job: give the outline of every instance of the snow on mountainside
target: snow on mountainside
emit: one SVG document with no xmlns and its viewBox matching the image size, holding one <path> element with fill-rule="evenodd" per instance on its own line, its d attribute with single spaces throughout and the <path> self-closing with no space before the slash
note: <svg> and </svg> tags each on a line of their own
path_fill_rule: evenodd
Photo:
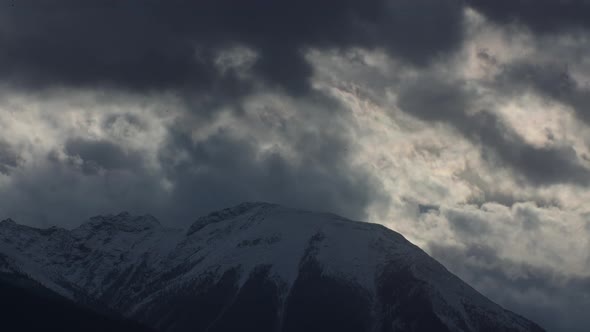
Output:
<svg viewBox="0 0 590 332">
<path fill-rule="evenodd" d="M 20 225 L 11 220 L 0 222 L 0 252 L 15 260 L 22 271 L 38 281 L 45 286 L 68 298 L 76 300 L 80 293 L 99 299 L 109 290 L 116 275 L 133 271 L 142 260 L 156 261 L 172 249 L 182 234 L 181 230 L 164 229 L 152 216 L 134 217 L 123 213 L 115 216 L 95 217 L 75 230 L 67 230 L 55 227 L 47 229 L 38 229 Z"/>
<path fill-rule="evenodd" d="M 41 230 L 6 221 L 0 223 L 0 269 L 17 268 L 48 288 L 77 301 L 91 299 L 123 314 L 163 331 L 222 331 L 255 329 L 259 331 L 315 331 L 328 330 L 353 331 L 543 331 L 535 324 L 496 305 L 454 276 L 432 258 L 398 234 L 380 225 L 351 221 L 331 214 L 302 211 L 264 203 L 246 203 L 201 217 L 186 231 L 163 227 L 151 216 L 136 217 L 125 213 L 95 218 L 73 230 L 54 228 Z"/>
</svg>

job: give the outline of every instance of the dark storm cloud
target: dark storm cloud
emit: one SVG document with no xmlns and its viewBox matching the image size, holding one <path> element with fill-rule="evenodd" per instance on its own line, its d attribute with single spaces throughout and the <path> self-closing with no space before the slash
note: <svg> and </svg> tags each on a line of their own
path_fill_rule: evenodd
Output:
<svg viewBox="0 0 590 332">
<path fill-rule="evenodd" d="M 412 64 L 426 64 L 433 58 L 452 51 L 460 44 L 462 37 L 462 5 L 460 1 L 410 0 L 387 1 L 379 0 L 272 1 L 268 0 L 243 1 L 239 0 L 183 1 L 30 1 L 3 1 L 0 15 L 0 71 L 4 81 L 31 87 L 62 85 L 77 86 L 105 85 L 134 89 L 168 89 L 209 90 L 218 85 L 224 93 L 240 94 L 245 87 L 232 71 L 221 76 L 213 64 L 216 51 L 228 45 L 246 45 L 258 51 L 259 58 L 254 65 L 254 71 L 267 83 L 280 86 L 291 93 L 301 93 L 308 90 L 308 79 L 313 70 L 302 55 L 307 47 L 328 48 L 345 48 L 354 46 L 382 48 Z"/>
<path fill-rule="evenodd" d="M 171 199 L 177 207 L 178 218 L 191 218 L 206 211 L 231 205 L 245 200 L 268 201 L 298 207 L 322 211 L 332 211 L 352 218 L 361 219 L 365 217 L 365 209 L 370 203 L 384 199 L 384 192 L 377 179 L 368 174 L 349 165 L 348 139 L 343 135 L 335 135 L 328 132 L 297 132 L 291 139 L 292 146 L 296 152 L 298 161 L 291 161 L 279 150 L 259 151 L 256 140 L 247 141 L 233 137 L 223 129 L 201 142 L 193 142 L 189 134 L 176 128 L 171 134 L 167 144 L 161 151 L 160 159 L 164 168 L 164 176 L 174 184 L 174 189 Z M 188 155 L 186 160 L 176 161 L 178 155 Z"/>
<path fill-rule="evenodd" d="M 380 48 L 411 66 L 419 67 L 454 51 L 461 45 L 463 34 L 463 6 L 461 1 L 411 0 L 375 0 L 277 1 L 273 0 L 149 1 L 83 1 L 64 0 L 47 2 L 32 1 L 4 2 L 0 15 L 0 74 L 3 82 L 29 91 L 49 87 L 116 89 L 135 92 L 170 91 L 184 99 L 186 112 L 201 117 L 200 124 L 206 127 L 212 112 L 229 103 L 233 110 L 242 110 L 241 98 L 260 91 L 281 91 L 304 98 L 315 95 L 308 84 L 314 70 L 304 55 L 309 48 L 342 50 L 353 47 Z M 280 152 L 258 154 L 259 143 L 234 138 L 229 132 L 221 132 L 196 145 L 189 139 L 191 130 L 169 127 L 170 137 L 159 153 L 164 174 L 143 173 L 141 155 L 110 142 L 70 138 L 63 149 L 68 163 L 82 171 L 81 184 L 100 177 L 108 178 L 120 171 L 127 171 L 151 183 L 161 176 L 172 184 L 170 205 L 161 215 L 193 219 L 200 213 L 244 200 L 267 200 L 294 206 L 338 212 L 350 217 L 362 217 L 369 203 L 380 195 L 381 186 L 367 175 L 353 169 L 348 164 L 350 137 L 329 131 L 309 134 L 304 127 L 312 123 L 331 121 L 328 115 L 339 106 L 327 103 L 317 110 L 321 115 L 297 114 L 296 118 L 308 117 L 307 122 L 285 123 L 290 128 L 290 139 L 301 163 L 295 164 Z M 244 46 L 254 51 L 257 57 L 250 68 L 253 75 L 245 78 L 234 68 L 220 70 L 217 63 L 220 52 L 235 46 Z M 137 119 L 119 116 L 103 119 L 104 132 L 124 135 L 125 131 L 144 130 Z M 180 163 L 173 162 L 179 155 L 188 155 L 188 159 Z M 146 208 L 154 205 L 146 198 Z"/>
<path fill-rule="evenodd" d="M 587 309 L 590 305 L 590 278 L 584 277 L 568 277 L 561 272 L 545 268 L 534 267 L 525 263 L 519 263 L 501 258 L 498 252 L 494 248 L 478 244 L 469 244 L 464 247 L 456 247 L 430 243 L 428 247 L 431 254 L 438 259 L 453 272 L 459 274 L 465 280 L 491 299 L 497 302 L 501 302 L 506 308 L 513 310 L 538 323 L 549 331 L 563 331 L 582 332 L 587 330 Z"/>
<path fill-rule="evenodd" d="M 492 202 L 509 207 L 517 203 L 530 202 L 534 202 L 537 206 L 545 208 L 552 208 L 550 207 L 562 208 L 562 204 L 555 198 L 541 197 L 534 192 L 516 192 L 510 188 L 498 188 L 494 182 L 485 181 L 482 177 L 482 172 L 473 166 L 467 165 L 463 171 L 454 174 L 460 179 L 477 187 L 479 192 L 466 199 L 468 204 L 480 207 L 487 202 Z"/>
<path fill-rule="evenodd" d="M 523 62 L 517 62 L 502 67 L 502 70 L 496 79 L 497 89 L 503 90 L 508 94 L 521 93 L 527 89 L 536 92 L 542 96 L 562 103 L 572 108 L 580 119 L 590 124 L 590 90 L 586 87 L 580 85 L 571 75 L 566 65 L 559 65 L 555 63 L 548 63 L 539 64 Z"/>
<path fill-rule="evenodd" d="M 1 108 L 18 114 L 5 123 L 40 130 L 17 139 L 35 145 L 38 140 L 48 140 L 22 153 L 10 137 L 0 136 L 0 180 L 5 180 L 0 187 L 0 218 L 11 217 L 26 224 L 76 226 L 89 216 L 126 210 L 136 214 L 152 213 L 168 225 L 185 226 L 204 213 L 246 201 L 268 201 L 301 208 L 334 212 L 353 219 L 365 219 L 368 208 L 403 197 L 433 194 L 463 203 L 464 182 L 482 191 L 484 196 L 469 198 L 481 205 L 494 200 L 510 208 L 515 202 L 534 201 L 559 210 L 560 187 L 552 197 L 537 197 L 539 188 L 514 190 L 521 180 L 533 185 L 590 185 L 590 170 L 584 167 L 574 149 L 553 140 L 546 147 L 532 146 L 498 115 L 478 108 L 482 98 L 470 85 L 492 90 L 501 98 L 513 98 L 530 91 L 572 107 L 579 118 L 590 124 L 590 93 L 564 66 L 541 63 L 546 57 L 531 56 L 530 63 L 502 64 L 503 55 L 480 49 L 479 59 L 500 72 L 492 81 L 463 81 L 460 74 L 472 68 L 458 63 L 471 45 L 463 45 L 464 36 L 477 36 L 469 42 L 486 44 L 488 35 L 478 39 L 480 31 L 463 31 L 474 22 L 464 22 L 465 3 L 501 26 L 515 22 L 528 28 L 539 53 L 550 38 L 570 37 L 590 27 L 587 1 L 529 0 L 204 0 L 200 1 L 0 0 L 0 66 Z M 555 263 L 562 273 L 505 260 L 493 244 L 509 237 L 489 214 L 482 217 L 464 205 L 449 213 L 444 203 L 412 201 L 421 218 L 448 218 L 439 224 L 454 235 L 428 247 L 433 255 L 489 296 L 502 296 L 498 301 L 552 329 L 563 331 L 586 331 L 589 282 L 583 278 L 567 278 L 567 263 Z M 410 158 L 401 161 L 423 178 L 425 189 L 394 187 L 402 192 L 384 192 L 392 178 L 410 175 L 394 167 L 382 180 L 370 172 L 385 174 L 378 160 L 363 160 L 374 155 L 364 137 L 354 136 L 382 129 L 366 128 L 336 102 L 310 86 L 311 77 L 321 82 L 305 54 L 309 49 L 356 54 L 355 47 L 380 51 L 371 59 L 358 55 L 355 68 L 331 72 L 337 85 L 367 81 L 368 91 L 357 101 L 378 100 L 381 93 L 397 86 L 398 107 L 424 122 L 452 127 L 479 148 L 490 169 L 471 169 L 469 156 L 465 156 L 466 170 L 439 185 L 428 184 L 439 177 Z M 513 208 L 515 221 L 505 228 L 533 238 L 547 227 L 539 211 Z M 247 68 L 219 67 L 220 53 L 237 48 L 245 48 L 257 54 Z M 489 170 L 510 169 L 518 181 L 507 187 L 487 182 Z M 580 46 L 575 56 L 566 48 L 564 59 L 580 61 L 586 52 Z M 542 249 L 533 246 L 520 253 L 522 262 Z M 381 50 L 393 59 L 395 66 L 380 66 Z M 435 158 L 446 158 L 443 144 L 428 153 Z M 458 70 L 444 75 L 432 74 L 446 65 Z M 44 97 L 54 94 L 64 100 L 52 105 Z M 427 241 L 438 236 L 429 231 L 419 234 Z M 351 161 L 356 157 L 365 163 L 358 169 Z M 459 248 L 446 245 L 456 240 L 466 246 Z M 404 215 L 391 203 L 391 215 Z M 86 100 L 77 93 L 99 94 Z M 30 114 L 26 114 L 29 97 L 33 100 Z M 34 162 L 24 163 L 20 155 L 30 157 Z M 5 98 L 15 91 L 15 102 Z M 29 126 L 28 121 L 38 121 L 41 126 Z M 541 302 L 535 294 L 553 301 Z"/>
<path fill-rule="evenodd" d="M 96 141 L 80 138 L 70 138 L 65 144 L 64 151 L 67 156 L 77 158 L 81 161 L 82 170 L 87 173 L 92 174 L 99 172 L 101 170 L 132 170 L 138 168 L 142 162 L 142 155 L 133 151 L 126 151 L 122 148 L 114 143 L 102 140 Z"/>
<path fill-rule="evenodd" d="M 590 28 L 590 1 L 586 0 L 567 0 L 563 1 L 557 0 L 467 0 L 468 4 L 491 19 L 501 23 L 519 23 L 525 25 L 536 32 L 545 33 L 563 32 L 565 30 L 580 28 Z"/>
<path fill-rule="evenodd" d="M 10 216 L 19 223 L 44 227 L 56 225 L 64 227 L 76 227 L 90 216 L 125 211 L 140 213 L 153 212 L 169 224 L 185 225 L 180 221 L 165 219 L 168 215 L 164 214 L 166 201 L 166 196 L 161 187 L 158 178 L 141 168 L 124 171 L 118 170 L 103 170 L 99 172 L 94 168 L 87 172 L 83 165 L 79 167 L 68 160 L 61 160 L 54 154 L 45 160 L 36 160 L 37 167 L 31 168 L 24 172 L 14 172 L 11 176 L 11 186 L 0 189 L 0 215 Z"/>
<path fill-rule="evenodd" d="M 37 167 L 11 176 L 11 187 L 0 188 L 0 215 L 10 216 L 22 223 L 41 226 L 60 225 L 74 227 L 89 216 L 126 210 L 136 213 L 151 213 L 168 225 L 183 227 L 190 224 L 198 217 L 211 211 L 246 201 L 269 201 L 300 208 L 334 212 L 356 219 L 364 219 L 367 206 L 371 203 L 385 199 L 383 189 L 375 177 L 350 165 L 348 161 L 350 143 L 346 135 L 334 133 L 329 130 L 301 132 L 296 128 L 289 134 L 291 146 L 299 160 L 294 162 L 281 150 L 260 151 L 259 142 L 232 135 L 232 128 L 225 128 L 201 141 L 193 143 L 191 127 L 180 124 L 170 128 L 167 142 L 159 149 L 160 169 L 151 169 L 145 166 L 146 155 L 109 141 L 77 138 L 68 140 L 61 153 L 54 152 Z M 169 188 L 162 185 L 164 181 L 170 184 Z"/>
<path fill-rule="evenodd" d="M 571 183 L 585 185 L 590 182 L 590 170 L 582 165 L 574 149 L 570 146 L 550 146 L 538 147 L 529 144 L 495 114 L 488 111 L 482 111 L 475 109 L 476 105 L 477 93 L 469 88 L 462 81 L 454 81 L 437 76 L 425 75 L 414 82 L 409 83 L 401 89 L 398 101 L 399 107 L 404 111 L 425 121 L 443 123 L 454 127 L 466 137 L 481 146 L 483 158 L 493 165 L 510 168 L 530 182 L 537 185 L 548 185 L 560 183 Z"/>
<path fill-rule="evenodd" d="M 0 174 L 9 175 L 12 170 L 20 165 L 22 159 L 19 154 L 14 147 L 7 142 L 0 140 Z"/>
<path fill-rule="evenodd" d="M 470 284 L 487 296 L 509 309 L 524 315 L 551 331 L 585 331 L 587 327 L 587 309 L 590 305 L 590 278 L 568 273 L 567 269 L 555 267 L 555 261 L 564 261 L 563 253 L 560 249 L 564 234 L 557 235 L 563 226 L 558 223 L 542 209 L 529 203 L 503 208 L 491 206 L 481 209 L 445 209 L 443 213 L 460 245 L 455 245 L 430 242 L 427 246 L 429 253 L 439 260 L 453 272 L 458 274 Z M 519 246 L 508 248 L 510 239 L 517 239 L 520 244 L 530 249 L 520 253 L 515 253 Z M 579 257 L 587 257 L 583 252 L 571 253 L 574 262 L 579 262 Z M 535 262 L 539 256 L 538 251 L 542 251 L 543 263 Z M 548 244 L 558 239 L 559 246 Z M 539 243 L 542 237 L 548 243 Z M 519 261 L 513 261 L 514 257 L 518 257 Z"/>
<path fill-rule="evenodd" d="M 471 215 L 464 213 L 456 211 L 448 211 L 446 215 L 452 230 L 457 233 L 462 237 L 466 237 L 481 236 L 490 233 L 491 229 L 487 223 L 483 221 L 479 220 Z"/>
<path fill-rule="evenodd" d="M 119 124 L 128 128 L 132 128 L 141 131 L 148 129 L 146 124 L 141 118 L 136 115 L 128 113 L 123 114 L 112 114 L 107 116 L 103 121 L 102 125 L 103 129 L 108 130 L 106 131 L 112 130 Z"/>
<path fill-rule="evenodd" d="M 419 68 L 459 49 L 463 39 L 463 5 L 461 1 L 413 0 L 357 0 L 293 1 L 282 0 L 130 1 L 21 1 L 0 1 L 0 82 L 18 90 L 36 91 L 48 88 L 84 89 L 121 92 L 136 96 L 167 92 L 181 97 L 183 105 L 173 110 L 182 121 L 194 116 L 199 118 L 199 126 L 206 127 L 212 122 L 216 109 L 229 108 L 238 116 L 243 113 L 243 99 L 262 91 L 313 99 L 316 92 L 309 87 L 313 69 L 305 54 L 310 48 L 343 50 L 355 47 L 383 50 L 410 67 Z M 282 125 L 289 128 L 290 147 L 302 161 L 295 163 L 280 151 L 260 153 L 259 146 L 269 142 L 252 142 L 232 136 L 229 128 L 195 144 L 189 139 L 196 128 L 188 129 L 176 124 L 166 129 L 170 135 L 163 147 L 157 147 L 162 174 L 146 172 L 144 157 L 115 140 L 151 130 L 140 117 L 122 114 L 104 117 L 101 124 L 103 133 L 113 139 L 93 140 L 76 136 L 67 138 L 62 150 L 65 160 L 57 153 L 50 154 L 51 168 L 60 167 L 64 182 L 71 175 L 80 191 L 97 189 L 113 207 L 91 213 L 109 212 L 124 202 L 137 207 L 128 199 L 111 200 L 112 192 L 106 180 L 129 174 L 128 181 L 120 180 L 120 184 L 142 183 L 145 188 L 157 187 L 160 180 L 170 181 L 169 206 L 160 208 L 144 192 L 136 200 L 143 199 L 144 211 L 172 218 L 196 218 L 199 213 L 247 200 L 265 200 L 312 209 L 329 210 L 355 218 L 363 217 L 367 206 L 381 195 L 381 186 L 369 176 L 349 166 L 351 137 L 330 130 L 310 132 L 305 128 L 318 123 L 331 124 L 331 114 L 341 106 L 323 100 L 315 115 L 298 109 L 293 120 L 285 121 Z M 245 77 L 237 68 L 219 68 L 219 55 L 232 47 L 245 47 L 257 54 Z M 50 197 L 77 200 L 73 195 L 63 192 Z M 51 210 L 60 204 L 48 204 L 44 209 Z M 185 155 L 189 158 L 179 163 L 175 159 Z M 38 169 L 36 174 L 49 176 L 46 171 Z"/>
</svg>

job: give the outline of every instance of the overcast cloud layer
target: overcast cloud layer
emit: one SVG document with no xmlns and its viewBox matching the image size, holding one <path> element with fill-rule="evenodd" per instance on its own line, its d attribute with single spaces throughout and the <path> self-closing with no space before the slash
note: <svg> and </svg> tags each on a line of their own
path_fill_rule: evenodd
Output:
<svg viewBox="0 0 590 332">
<path fill-rule="evenodd" d="M 485 295 L 553 331 L 587 331 L 590 319 L 590 161 L 590 1 L 451 0 L 199 1 L 14 1 L 0 1 L 0 217 L 38 226 L 75 226 L 90 216 L 126 210 L 135 213 L 151 213 L 167 224 L 184 227 L 206 212 L 246 201 L 270 201 L 301 208 L 332 211 L 347 217 L 382 223 L 404 234 Z"/>
</svg>

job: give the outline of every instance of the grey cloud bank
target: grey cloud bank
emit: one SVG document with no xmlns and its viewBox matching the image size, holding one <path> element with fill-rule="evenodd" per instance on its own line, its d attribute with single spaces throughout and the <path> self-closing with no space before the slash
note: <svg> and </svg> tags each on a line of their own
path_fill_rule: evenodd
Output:
<svg viewBox="0 0 590 332">
<path fill-rule="evenodd" d="M 334 212 L 352 218 L 382 222 L 416 242 L 479 290 L 505 306 L 539 321 L 552 331 L 583 331 L 590 323 L 583 313 L 590 310 L 588 280 L 590 273 L 590 189 L 590 94 L 589 27 L 590 11 L 587 1 L 436 1 L 432 0 L 308 1 L 81 1 L 0 1 L 0 217 L 35 225 L 75 226 L 88 216 L 125 210 L 156 215 L 163 223 L 185 226 L 204 213 L 245 201 L 269 201 L 295 207 Z"/>
</svg>

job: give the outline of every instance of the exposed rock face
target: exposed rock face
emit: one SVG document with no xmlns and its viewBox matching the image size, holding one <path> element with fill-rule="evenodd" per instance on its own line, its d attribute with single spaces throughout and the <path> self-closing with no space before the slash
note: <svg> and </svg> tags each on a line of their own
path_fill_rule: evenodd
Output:
<svg viewBox="0 0 590 332">
<path fill-rule="evenodd" d="M 537 325 L 496 305 L 446 270 L 443 266 L 398 234 L 380 225 L 351 221 L 331 214 L 302 211 L 264 203 L 245 203 L 200 218 L 186 231 L 164 228 L 151 216 L 136 217 L 128 214 L 93 218 L 87 223 L 72 231 L 56 228 L 43 230 L 25 227 L 9 221 L 0 223 L 0 252 L 5 259 L 0 259 L 0 269 L 18 269 L 47 287 L 76 301 L 93 301 L 162 331 L 472 331 L 543 331 Z"/>
</svg>

